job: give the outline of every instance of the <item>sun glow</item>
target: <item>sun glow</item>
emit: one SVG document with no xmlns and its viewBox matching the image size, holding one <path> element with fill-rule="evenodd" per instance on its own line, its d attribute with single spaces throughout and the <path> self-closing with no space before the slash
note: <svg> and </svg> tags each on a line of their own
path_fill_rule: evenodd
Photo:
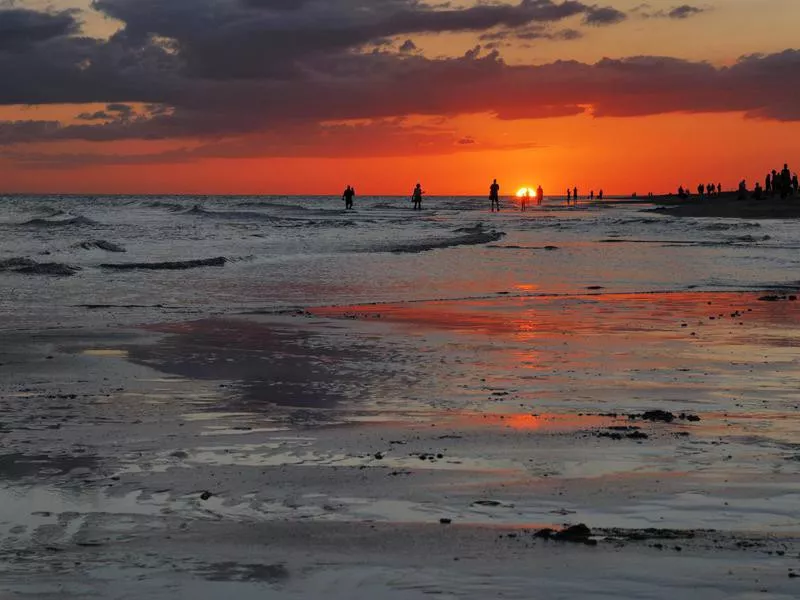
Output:
<svg viewBox="0 0 800 600">
<path fill-rule="evenodd" d="M 535 197 L 536 195 L 536 191 L 532 188 L 526 187 L 522 187 L 517 191 L 516 196 L 518 197 L 522 197 L 526 195 L 526 194 L 531 197 Z"/>
</svg>

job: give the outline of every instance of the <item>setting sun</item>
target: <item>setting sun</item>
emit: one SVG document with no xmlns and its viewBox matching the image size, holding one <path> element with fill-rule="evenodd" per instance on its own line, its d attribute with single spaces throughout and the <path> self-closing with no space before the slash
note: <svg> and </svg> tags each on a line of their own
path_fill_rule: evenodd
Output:
<svg viewBox="0 0 800 600">
<path fill-rule="evenodd" d="M 534 189 L 532 188 L 526 187 L 522 187 L 517 191 L 516 196 L 518 197 L 522 197 L 526 195 L 527 194 L 528 196 L 535 197 L 536 193 Z"/>
</svg>

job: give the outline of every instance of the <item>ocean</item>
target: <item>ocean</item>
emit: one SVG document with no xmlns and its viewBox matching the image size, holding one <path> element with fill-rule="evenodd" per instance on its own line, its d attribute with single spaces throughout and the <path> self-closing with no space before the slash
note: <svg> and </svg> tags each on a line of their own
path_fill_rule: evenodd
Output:
<svg viewBox="0 0 800 600">
<path fill-rule="evenodd" d="M 560 198 L 548 198 L 543 206 L 520 213 L 511 199 L 504 200 L 504 211 L 490 214 L 487 199 L 463 197 L 426 197 L 423 211 L 413 212 L 407 197 L 357 197 L 355 210 L 345 212 L 342 200 L 334 197 L 50 196 L 13 196 L 0 198 L 0 327 L 83 326 L 101 323 L 120 325 L 214 315 L 292 310 L 320 306 L 515 295 L 618 293 L 694 290 L 753 290 L 797 285 L 800 235 L 791 220 L 758 220 L 671 218 L 644 204 L 592 204 L 568 209 Z"/>
</svg>

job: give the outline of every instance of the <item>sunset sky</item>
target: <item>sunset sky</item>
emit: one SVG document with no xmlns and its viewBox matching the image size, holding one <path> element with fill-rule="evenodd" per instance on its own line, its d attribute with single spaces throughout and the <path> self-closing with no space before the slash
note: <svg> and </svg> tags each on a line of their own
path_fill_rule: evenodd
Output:
<svg viewBox="0 0 800 600">
<path fill-rule="evenodd" d="M 799 0 L 599 0 L 430 0 L 0 0 L 0 192 L 335 194 L 350 183 L 362 194 L 406 194 L 418 180 L 429 194 L 484 194 L 492 178 L 499 178 L 503 194 L 540 183 L 550 195 L 574 185 L 611 194 L 661 192 L 712 180 L 732 189 L 742 177 L 751 183 L 785 162 L 800 170 L 800 31 Z"/>
</svg>

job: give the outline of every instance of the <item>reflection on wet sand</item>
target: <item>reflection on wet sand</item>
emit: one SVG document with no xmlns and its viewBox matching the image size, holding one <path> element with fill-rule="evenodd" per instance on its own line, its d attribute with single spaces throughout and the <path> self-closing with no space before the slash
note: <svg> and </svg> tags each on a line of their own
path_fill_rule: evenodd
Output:
<svg viewBox="0 0 800 600">
<path fill-rule="evenodd" d="M 159 566 L 173 550 L 193 556 L 206 552 L 195 570 L 210 581 L 255 581 L 281 587 L 294 579 L 295 562 L 284 569 L 285 552 L 300 529 L 324 546 L 324 533 L 338 531 L 342 542 L 363 549 L 372 529 L 389 527 L 411 540 L 407 548 L 418 548 L 417 535 L 436 536 L 438 550 L 460 535 L 483 540 L 476 557 L 488 552 L 531 562 L 528 552 L 539 552 L 537 560 L 562 551 L 555 541 L 536 541 L 530 529 L 585 522 L 601 545 L 640 544 L 627 552 L 662 551 L 665 538 L 683 549 L 760 544 L 765 535 L 780 539 L 782 552 L 800 547 L 795 506 L 800 498 L 800 365 L 793 351 L 800 303 L 759 301 L 757 294 L 694 293 L 523 297 L 314 309 L 313 315 L 207 319 L 177 325 L 150 326 L 147 340 L 117 339 L 63 345 L 62 370 L 92 369 L 93 381 L 110 380 L 98 389 L 82 389 L 80 395 L 20 384 L 5 396 L 16 416 L 4 424 L 3 433 L 38 450 L 0 457 L 0 550 L 74 554 L 87 560 L 76 548 L 102 548 L 103 555 L 128 556 L 143 540 Z M 283 554 L 259 563 L 243 556 L 237 563 L 213 555 L 231 529 L 242 526 L 227 552 L 241 548 L 241 537 L 258 530 L 260 551 L 267 551 L 284 526 L 293 531 L 275 547 Z M 524 547 L 498 550 L 497 540 L 524 540 Z M 74 455 L 79 442 L 92 450 L 84 463 Z M 658 531 L 660 550 L 641 532 Z M 80 419 L 60 420 L 63 414 L 80 414 Z M 14 559 L 24 575 L 28 564 Z"/>
</svg>

